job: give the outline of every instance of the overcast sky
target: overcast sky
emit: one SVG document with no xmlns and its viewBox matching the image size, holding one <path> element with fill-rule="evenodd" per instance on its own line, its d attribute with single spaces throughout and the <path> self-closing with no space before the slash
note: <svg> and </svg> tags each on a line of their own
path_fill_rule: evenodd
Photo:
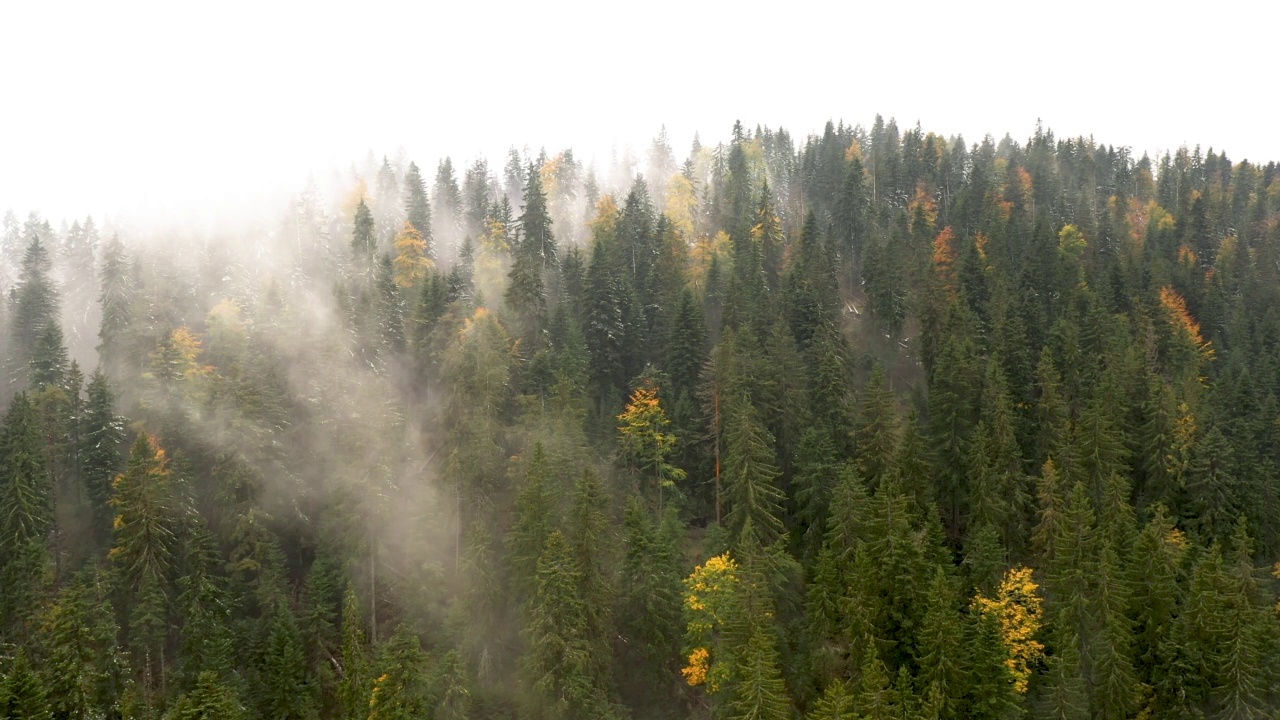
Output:
<svg viewBox="0 0 1280 720">
<path fill-rule="evenodd" d="M 574 150 L 606 161 L 610 146 L 628 143 L 642 151 L 664 123 L 681 158 L 695 129 L 711 141 L 725 138 L 733 121 L 786 127 L 799 137 L 819 130 L 828 118 L 869 125 L 876 113 L 974 142 L 985 133 L 1025 140 L 1039 117 L 1060 136 L 1083 134 L 1142 153 L 1195 143 L 1226 150 L 1233 160 L 1280 160 L 1276 119 L 1275 3 L 1218 2 L 1198 5 L 1194 13 L 1173 3 L 1070 2 L 913 3 L 791 0 L 770 4 L 656 1 L 609 3 L 383 2 L 306 3 L 56 2 L 5 2 L 0 10 L 0 209 L 38 210 L 50 218 L 125 210 L 135 215 L 181 207 L 228 208 L 300 189 L 308 175 L 402 147 L 431 174 L 440 155 L 451 154 L 459 165 L 482 153 L 500 165 L 507 146 Z"/>
</svg>

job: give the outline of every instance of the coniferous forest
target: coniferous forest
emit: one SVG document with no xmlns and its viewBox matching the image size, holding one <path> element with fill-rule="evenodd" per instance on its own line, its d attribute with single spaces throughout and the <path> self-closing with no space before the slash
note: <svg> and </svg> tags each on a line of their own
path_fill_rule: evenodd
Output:
<svg viewBox="0 0 1280 720">
<path fill-rule="evenodd" d="M 10 211 L 0 229 L 0 410 L 0 718 L 463 720 L 1275 718 L 1280 706 L 1280 169 L 1185 147 L 1157 158 L 1038 127 L 1029 138 L 969 142 L 876 118 L 870 128 L 829 123 L 817 136 L 736 124 L 722 141 L 673 150 L 664 132 L 642 151 L 596 166 L 563 149 L 419 168 L 409 157 L 366 159 L 328 188 L 310 184 L 270 222 L 235 236 L 182 226 L 143 230 L 84 217 L 68 224 Z"/>
</svg>

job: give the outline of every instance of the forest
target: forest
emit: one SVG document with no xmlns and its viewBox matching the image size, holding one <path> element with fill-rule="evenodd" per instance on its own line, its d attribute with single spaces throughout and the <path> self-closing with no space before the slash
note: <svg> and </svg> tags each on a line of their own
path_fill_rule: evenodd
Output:
<svg viewBox="0 0 1280 720">
<path fill-rule="evenodd" d="M 664 129 L 642 153 L 616 152 L 601 166 L 564 151 L 512 149 L 506 158 L 422 168 L 403 154 L 354 162 L 328 186 L 313 181 L 271 220 L 239 233 L 5 214 L 0 238 L 0 718 L 218 720 L 902 720 L 1280 718 L 1280 168 L 1186 146 L 1155 157 L 1037 126 L 1027 140 L 947 137 L 877 116 L 870 127 L 831 122 L 812 136 L 737 123 L 723 140 L 674 151 Z"/>
</svg>

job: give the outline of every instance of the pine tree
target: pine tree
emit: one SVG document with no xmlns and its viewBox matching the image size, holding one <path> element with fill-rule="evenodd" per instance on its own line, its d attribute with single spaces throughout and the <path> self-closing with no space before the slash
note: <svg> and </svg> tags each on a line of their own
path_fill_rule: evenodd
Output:
<svg viewBox="0 0 1280 720">
<path fill-rule="evenodd" d="M 919 670 L 918 681 L 920 686 L 937 695 L 941 703 L 938 711 L 940 719 L 958 717 L 965 690 L 965 634 L 954 580 L 944 568 L 939 567 L 935 572 L 928 590 L 926 609 L 917 641 L 915 645 Z"/>
<path fill-rule="evenodd" d="M 50 319 L 44 326 L 37 338 L 31 353 L 29 369 L 29 384 L 32 389 L 40 389 L 48 387 L 59 388 L 66 382 L 68 370 L 68 356 L 60 326 L 56 319 Z"/>
<path fill-rule="evenodd" d="M 814 428 L 810 428 L 800 437 L 791 484 L 796 504 L 796 518 L 799 524 L 796 533 L 799 537 L 800 551 L 799 557 L 807 565 L 811 564 L 823 545 L 827 530 L 827 520 L 832 494 L 838 475 L 837 455 L 831 442 L 826 434 Z"/>
<path fill-rule="evenodd" d="M 317 717 L 313 684 L 308 672 L 301 638 L 293 613 L 281 599 L 270 617 L 265 620 L 264 627 L 265 634 L 258 672 L 259 681 L 256 703 L 262 716 L 290 720 L 304 720 Z"/>
<path fill-rule="evenodd" d="M 24 651 L 20 649 L 11 664 L 8 674 L 0 685 L 0 717 L 29 720 L 53 720 L 52 710 L 48 702 L 45 687 Z"/>
<path fill-rule="evenodd" d="M 61 591 L 57 599 L 47 610 L 41 622 L 41 644 L 43 648 L 44 685 L 55 717 L 92 717 L 106 714 L 117 699 L 117 664 L 121 661 L 116 652 L 117 629 L 105 577 L 86 572 L 77 576 L 73 582 Z"/>
<path fill-rule="evenodd" d="M 595 686 L 612 697 L 611 639 L 615 637 L 613 610 L 615 599 L 609 572 L 613 543 L 610 520 L 605 511 L 608 503 L 602 483 L 596 473 L 586 467 L 575 484 L 566 523 L 565 538 L 576 561 L 577 595 L 583 605 L 585 650 L 591 654 L 588 660 Z"/>
<path fill-rule="evenodd" d="M 1013 675 L 1008 663 L 1009 653 L 1002 640 L 999 621 L 993 614 L 978 612 L 970 616 L 968 635 L 969 676 L 970 680 L 965 704 L 966 710 L 962 716 L 976 720 L 998 720 L 1018 717 L 1020 713 L 1019 700 Z"/>
<path fill-rule="evenodd" d="M 248 717 L 234 690 L 213 671 L 208 671 L 200 674 L 196 685 L 190 692 L 180 697 L 165 715 L 165 720 L 241 720 Z"/>
<path fill-rule="evenodd" d="M 42 540 L 52 527 L 53 519 L 52 485 L 41 434 L 40 421 L 33 406 L 25 394 L 20 393 L 13 398 L 0 429 L 0 566 L 17 556 L 21 547 L 34 540 Z"/>
<path fill-rule="evenodd" d="M 515 500 L 515 521 L 507 537 L 507 550 L 513 572 L 512 581 L 519 597 L 529 598 L 536 585 L 537 564 L 544 551 L 547 538 L 555 527 L 555 507 L 549 475 L 550 471 L 545 451 L 541 443 L 536 443 L 525 474 L 523 486 L 519 488 Z"/>
<path fill-rule="evenodd" d="M 671 380 L 671 398 L 677 404 L 682 397 L 692 400 L 699 385 L 700 375 L 708 353 L 706 333 L 703 313 L 691 291 L 685 288 L 681 293 L 665 355 L 665 369 Z"/>
<path fill-rule="evenodd" d="M 99 339 L 98 351 L 100 359 L 100 366 L 104 373 L 119 378 L 124 370 L 126 333 L 131 323 L 134 287 L 128 261 L 123 245 L 117 236 L 113 235 L 103 251 L 101 268 L 99 272 L 101 287 L 99 299 L 102 309 L 102 319 L 98 335 Z"/>
<path fill-rule="evenodd" d="M 1043 465 L 1040 477 L 1037 482 L 1037 520 L 1031 539 L 1034 554 L 1046 565 L 1051 565 L 1054 561 L 1057 540 L 1061 531 L 1060 526 L 1064 509 L 1064 495 L 1059 475 L 1053 460 L 1049 458 Z"/>
<path fill-rule="evenodd" d="M 337 693 L 340 720 L 361 720 L 367 717 L 369 694 L 372 688 L 368 654 L 359 603 L 353 588 L 347 587 L 344 597 L 341 626 L 342 634 L 341 658 L 342 664 L 342 674 Z"/>
<path fill-rule="evenodd" d="M 1037 464 L 1042 464 L 1050 458 L 1060 465 L 1067 459 L 1063 457 L 1068 445 L 1070 430 L 1068 409 L 1061 393 L 1061 378 L 1054 364 L 1050 350 L 1047 346 L 1042 350 L 1036 372 L 1038 392 L 1039 396 L 1035 408 L 1034 416 L 1036 430 L 1035 457 Z"/>
<path fill-rule="evenodd" d="M 376 247 L 374 215 L 362 196 L 357 206 L 354 217 L 352 238 L 351 242 L 352 254 L 355 259 L 368 265 L 372 264 Z"/>
<path fill-rule="evenodd" d="M 846 465 L 839 473 L 830 502 L 825 543 L 841 567 L 851 567 L 855 552 L 867 535 L 870 509 L 868 496 L 865 484 L 851 465 Z"/>
<path fill-rule="evenodd" d="M 1162 657 L 1158 654 L 1161 647 L 1170 636 L 1181 590 L 1178 583 L 1181 557 L 1185 549 L 1185 538 L 1168 517 L 1163 506 L 1156 505 L 1146 525 L 1135 539 L 1130 568 L 1132 591 L 1130 598 L 1130 616 L 1134 618 L 1135 664 L 1139 681 L 1154 686 L 1161 672 Z"/>
<path fill-rule="evenodd" d="M 115 396 L 101 366 L 91 377 L 86 390 L 87 399 L 79 423 L 79 446 L 77 454 L 79 475 L 90 503 L 98 537 L 105 542 L 110 531 L 112 514 L 109 504 L 112 482 L 124 463 L 121 454 L 125 435 L 123 418 L 115 414 Z"/>
<path fill-rule="evenodd" d="M 874 489 L 887 474 L 895 467 L 898 448 L 900 444 L 900 434 L 893 395 L 886 387 L 883 368 L 877 364 L 873 369 L 863 394 L 859 424 L 854 433 L 855 443 L 857 448 L 856 457 L 861 474 Z"/>
<path fill-rule="evenodd" d="M 17 387 L 22 387 L 28 381 L 28 365 L 36 360 L 38 351 L 42 349 L 47 353 L 49 348 L 41 348 L 41 339 L 49 324 L 58 322 L 60 304 L 57 289 L 49 274 L 53 264 L 49 252 L 38 235 L 33 233 L 23 256 L 18 282 L 13 291 L 12 304 L 9 369 L 11 382 Z"/>
<path fill-rule="evenodd" d="M 129 601 L 128 635 L 147 689 L 158 686 L 165 666 L 163 655 L 168 627 L 168 575 L 172 565 L 174 545 L 174 516 L 167 454 L 149 434 L 141 433 L 133 446 L 126 471 L 115 480 L 111 504 L 117 513 L 113 524 L 115 540 L 109 554 L 119 573 L 120 583 Z"/>
<path fill-rule="evenodd" d="M 827 685 L 821 697 L 813 706 L 809 713 L 805 715 L 805 720 L 857 720 L 858 716 L 854 710 L 854 699 L 846 684 L 843 680 L 837 679 Z"/>
<path fill-rule="evenodd" d="M 1079 637 L 1072 628 L 1060 627 L 1055 631 L 1054 652 L 1046 658 L 1047 672 L 1046 687 L 1036 717 L 1043 720 L 1085 720 L 1090 717 L 1088 709 L 1088 698 L 1081 668 Z"/>
<path fill-rule="evenodd" d="M 684 630 L 680 610 L 683 591 L 680 566 L 681 562 L 677 521 L 670 514 L 657 525 L 638 499 L 633 496 L 628 503 L 624 517 L 623 557 L 617 584 L 617 609 L 615 613 L 621 637 L 625 639 L 617 667 L 619 688 L 629 707 L 650 709 L 656 713 L 671 710 L 675 688 L 672 684 L 679 655 L 678 640 Z"/>
<path fill-rule="evenodd" d="M 178 634 L 179 649 L 180 685 L 189 691 L 194 691 L 204 672 L 211 671 L 219 678 L 226 678 L 233 668 L 234 641 L 230 631 L 231 619 L 229 612 L 231 600 L 219 571 L 223 563 L 214 538 L 198 516 L 192 520 L 183 539 L 181 564 L 182 572 L 178 579 L 177 607 L 182 624 Z"/>
<path fill-rule="evenodd" d="M 1189 515 L 1187 519 L 1192 527 L 1199 531 L 1206 544 L 1226 539 L 1243 509 L 1237 487 L 1238 483 L 1233 471 L 1234 459 L 1231 445 L 1220 428 L 1215 425 L 1198 437 L 1192 451 L 1189 465 L 1186 472 L 1186 492 Z"/>
<path fill-rule="evenodd" d="M 758 421 L 754 407 L 746 397 L 733 398 L 726 413 L 724 479 L 725 494 L 728 508 L 726 525 L 733 547 L 767 547 L 780 538 L 784 530 L 782 519 L 784 495 L 775 483 L 778 476 L 773 447 L 773 438 Z"/>
<path fill-rule="evenodd" d="M 559 531 L 553 531 L 547 540 L 546 549 L 538 562 L 536 591 L 530 602 L 529 618 L 524 634 L 528 649 L 524 663 L 526 676 L 538 698 L 541 711 L 549 718 L 606 717 L 609 713 L 609 703 L 604 693 L 594 680 L 596 671 L 590 664 L 594 656 L 591 646 L 586 609 L 578 593 L 580 577 L 570 546 Z"/>
<path fill-rule="evenodd" d="M 427 196 L 425 184 L 417 165 L 411 161 L 404 179 L 405 189 L 404 202 L 405 206 L 406 222 L 415 230 L 424 243 L 423 254 L 425 258 L 435 258 L 431 209 Z"/>
<path fill-rule="evenodd" d="M 1090 672 L 1089 684 L 1093 691 L 1093 716 L 1100 718 L 1126 718 L 1136 706 L 1139 699 L 1139 684 L 1133 668 L 1131 653 L 1132 630 L 1126 614 L 1128 595 L 1120 576 L 1119 562 L 1109 543 L 1104 543 L 1094 570 L 1092 595 L 1093 617 L 1098 626 L 1096 637 L 1090 642 L 1088 656 Z"/>
<path fill-rule="evenodd" d="M 778 663 L 778 655 L 773 638 L 766 623 L 757 623 L 753 629 L 738 661 L 738 678 L 728 716 L 734 720 L 789 720 L 793 714 Z"/>
</svg>

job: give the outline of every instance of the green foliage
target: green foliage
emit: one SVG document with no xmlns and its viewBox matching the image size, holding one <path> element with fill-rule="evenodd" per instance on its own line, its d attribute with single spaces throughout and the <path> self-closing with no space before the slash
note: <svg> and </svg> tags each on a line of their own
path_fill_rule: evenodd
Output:
<svg viewBox="0 0 1280 720">
<path fill-rule="evenodd" d="M 18 394 L 13 399 L 0 427 L 0 564 L 8 562 L 29 541 L 43 538 L 53 524 L 52 485 L 36 409 L 25 394 Z"/>
<path fill-rule="evenodd" d="M 376 248 L 375 225 L 372 212 L 362 196 L 357 205 L 354 218 L 351 245 L 353 257 L 366 263 L 372 263 L 373 256 Z"/>
<path fill-rule="evenodd" d="M 1280 319 L 1280 172 L 1188 148 L 1155 159 L 1038 128 L 1026 144 L 1009 137 L 971 144 L 879 118 L 868 127 L 832 123 L 810 138 L 738 123 L 724 145 L 696 143 L 682 170 L 662 137 L 642 181 L 626 156 L 594 171 L 566 151 L 510 154 L 497 177 L 481 157 L 459 172 L 442 160 L 430 198 L 416 163 L 371 158 L 331 207 L 315 186 L 253 239 L 253 253 L 177 222 L 159 238 L 141 224 L 101 245 L 88 219 L 57 230 L 37 214 L 0 221 L 0 348 L 7 391 L 0 406 L 0 716 L 63 718 L 652 718 L 656 719 L 1266 718 L 1280 707 L 1276 562 L 1280 557 Z M 97 332 L 97 368 L 82 391 L 85 343 Z"/>
<path fill-rule="evenodd" d="M 779 473 L 776 466 L 772 438 L 768 430 L 760 425 L 754 408 L 746 397 L 731 398 L 726 414 L 725 441 L 724 484 L 728 510 L 726 524 L 733 547 L 765 547 L 780 539 L 783 533 L 782 506 L 784 496 L 775 483 Z"/>
</svg>

